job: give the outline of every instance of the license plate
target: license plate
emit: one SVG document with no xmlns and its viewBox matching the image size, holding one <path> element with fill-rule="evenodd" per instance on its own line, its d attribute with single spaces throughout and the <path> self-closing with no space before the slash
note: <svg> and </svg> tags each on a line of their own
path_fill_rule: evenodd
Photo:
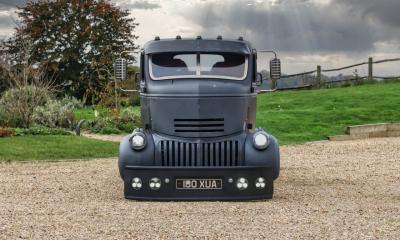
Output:
<svg viewBox="0 0 400 240">
<path fill-rule="evenodd" d="M 176 188 L 178 189 L 193 190 L 197 189 L 199 190 L 203 189 L 208 190 L 215 190 L 222 189 L 222 179 L 176 179 Z"/>
</svg>

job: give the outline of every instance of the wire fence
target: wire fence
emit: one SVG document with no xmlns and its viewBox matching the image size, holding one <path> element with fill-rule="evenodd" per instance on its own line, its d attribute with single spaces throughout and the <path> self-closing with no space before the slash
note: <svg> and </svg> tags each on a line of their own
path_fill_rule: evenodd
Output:
<svg viewBox="0 0 400 240">
<path fill-rule="evenodd" d="M 350 65 L 338 68 L 326 69 L 322 69 L 320 65 L 317 66 L 316 70 L 282 76 L 281 79 L 288 79 L 298 77 L 303 77 L 303 79 L 310 79 L 313 81 L 306 81 L 307 83 L 295 86 L 285 87 L 281 87 L 277 90 L 287 90 L 302 89 L 319 88 L 328 85 L 346 83 L 350 83 L 364 81 L 366 80 L 371 82 L 377 79 L 385 80 L 390 79 L 396 79 L 400 78 L 400 76 L 392 76 L 388 77 L 376 76 L 373 73 L 374 65 L 379 64 L 400 61 L 400 58 L 382 59 L 384 60 L 373 61 L 373 58 L 369 58 L 368 61 Z M 353 77 L 344 79 L 324 81 L 325 76 L 323 76 L 323 73 L 329 73 L 338 71 L 342 71 L 348 69 L 361 66 L 365 66 L 363 65 L 368 65 L 368 76 L 358 76 L 358 74 Z M 315 73 L 315 76 L 310 76 Z"/>
</svg>

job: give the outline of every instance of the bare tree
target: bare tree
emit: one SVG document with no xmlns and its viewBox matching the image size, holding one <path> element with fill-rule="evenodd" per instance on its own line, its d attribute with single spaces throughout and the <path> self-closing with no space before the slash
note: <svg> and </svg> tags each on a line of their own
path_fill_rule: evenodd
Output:
<svg viewBox="0 0 400 240">
<path fill-rule="evenodd" d="M 46 66 L 36 63 L 30 62 L 30 55 L 32 51 L 32 46 L 30 38 L 25 38 L 21 43 L 19 47 L 19 51 L 13 55 L 13 54 L 8 51 L 6 44 L 2 44 L 1 50 L 2 54 L 0 58 L 0 65 L 4 76 L 3 76 L 5 84 L 9 89 L 1 95 L 0 102 L 0 124 L 15 127 L 30 127 L 32 124 L 32 118 L 34 110 L 37 106 L 44 105 L 55 91 L 56 87 L 54 84 L 54 76 L 47 76 Z"/>
</svg>

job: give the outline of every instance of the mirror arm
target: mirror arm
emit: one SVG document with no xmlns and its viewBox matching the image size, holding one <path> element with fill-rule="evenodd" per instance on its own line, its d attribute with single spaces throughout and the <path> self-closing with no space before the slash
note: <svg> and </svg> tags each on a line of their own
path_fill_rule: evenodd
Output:
<svg viewBox="0 0 400 240">
<path fill-rule="evenodd" d="M 118 90 L 122 92 L 132 92 L 136 93 L 141 91 L 140 90 L 130 89 L 126 89 L 119 87 Z M 126 51 L 123 51 L 119 53 L 119 57 L 121 58 L 124 53 L 136 53 L 136 51 L 128 50 L 124 50 Z M 116 84 L 117 82 L 117 80 L 115 78 L 114 76 L 115 85 L 118 85 Z M 135 79 L 135 81 L 137 77 L 136 76 L 139 73 L 135 73 Z"/>
</svg>

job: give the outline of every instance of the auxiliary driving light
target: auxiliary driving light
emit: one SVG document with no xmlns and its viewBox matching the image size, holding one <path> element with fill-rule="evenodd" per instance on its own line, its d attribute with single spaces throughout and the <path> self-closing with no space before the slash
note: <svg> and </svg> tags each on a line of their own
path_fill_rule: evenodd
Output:
<svg viewBox="0 0 400 240">
<path fill-rule="evenodd" d="M 134 190 L 138 190 L 141 189 L 142 185 L 142 182 L 140 178 L 136 177 L 132 179 L 132 187 Z"/>
<path fill-rule="evenodd" d="M 243 190 L 247 189 L 248 185 L 248 182 L 246 178 L 239 178 L 236 183 L 236 185 L 239 190 Z"/>
<path fill-rule="evenodd" d="M 270 143 L 268 135 L 265 135 L 267 134 L 263 132 L 259 132 L 255 134 L 254 134 L 253 138 L 253 142 L 255 147 L 256 148 L 260 150 L 266 149 Z"/>
<path fill-rule="evenodd" d="M 139 132 L 134 132 L 130 139 L 130 141 L 131 147 L 135 150 L 141 150 L 145 147 L 146 143 L 145 135 L 143 133 Z"/>
<path fill-rule="evenodd" d="M 265 188 L 266 185 L 265 180 L 263 177 L 260 177 L 256 179 L 255 184 L 255 185 L 257 189 L 261 189 Z"/>
<path fill-rule="evenodd" d="M 151 180 L 150 178 L 149 185 L 152 190 L 156 190 L 160 189 L 161 185 L 161 180 L 158 178 L 152 178 Z"/>
</svg>

